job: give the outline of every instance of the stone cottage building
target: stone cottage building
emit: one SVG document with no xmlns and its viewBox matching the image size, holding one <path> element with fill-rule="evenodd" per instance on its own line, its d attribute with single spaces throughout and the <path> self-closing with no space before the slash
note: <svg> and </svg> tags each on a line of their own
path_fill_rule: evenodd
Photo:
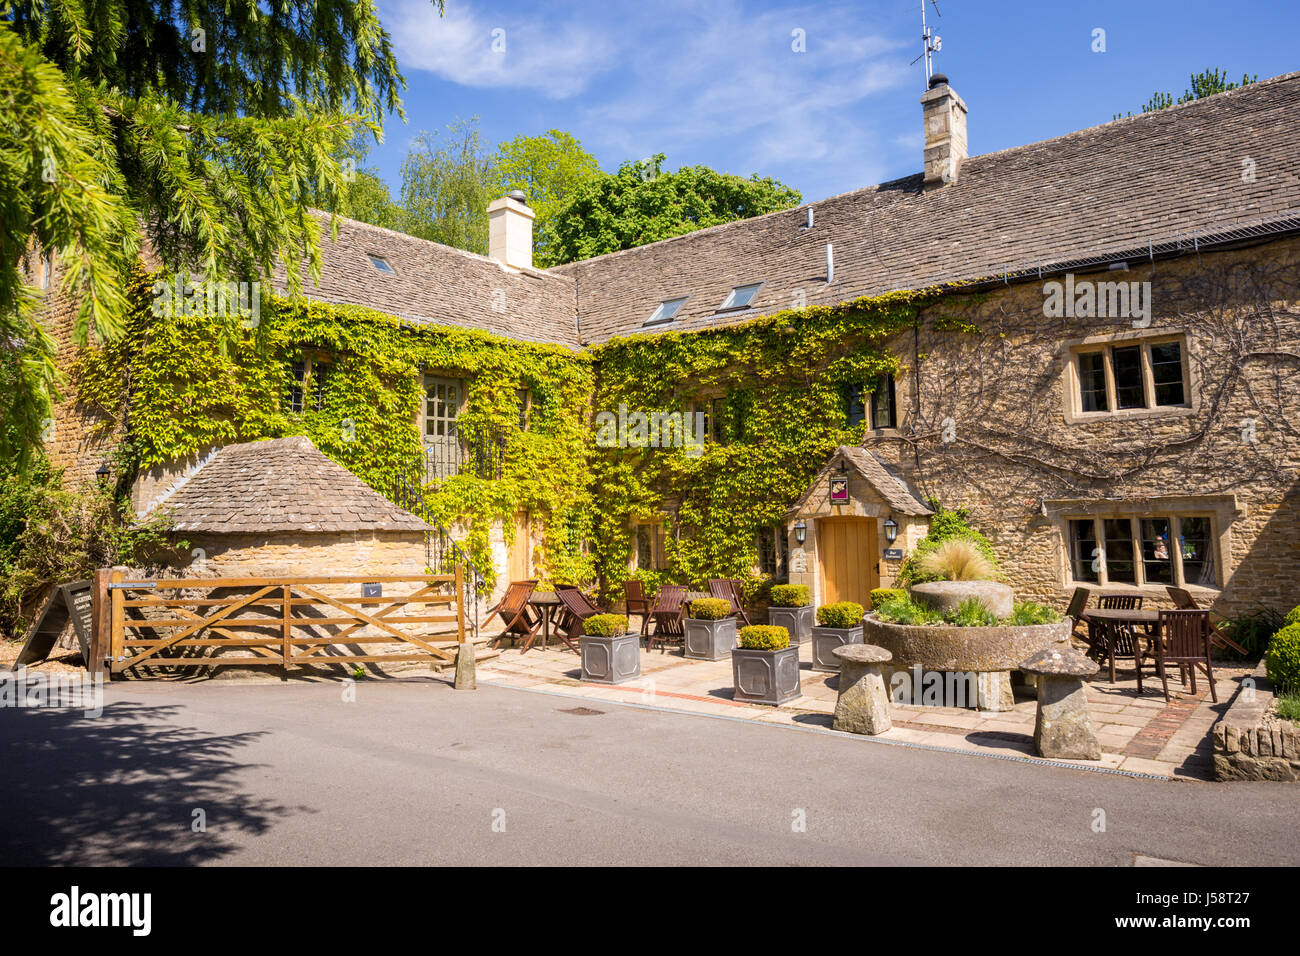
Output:
<svg viewBox="0 0 1300 956">
<path fill-rule="evenodd" d="M 307 294 L 320 302 L 364 304 L 410 324 L 485 330 L 518 342 L 555 344 L 578 353 L 624 338 L 716 330 L 791 310 L 844 303 L 897 290 L 945 289 L 886 344 L 898 371 L 849 391 L 843 415 L 863 438 L 807 465 L 810 481 L 777 528 L 755 528 L 756 570 L 812 584 L 816 600 L 865 599 L 871 588 L 892 583 L 905 556 L 925 532 L 932 502 L 969 509 L 973 524 L 990 538 L 1018 595 L 1061 604 L 1078 584 L 1135 592 L 1162 604 L 1167 584 L 1184 586 L 1222 612 L 1300 604 L 1300 183 L 1295 158 L 1300 139 L 1300 73 L 1291 73 L 1201 100 L 983 156 L 967 156 L 967 106 L 941 73 L 922 96 L 923 170 L 912 176 L 782 211 L 547 270 L 531 266 L 532 212 L 519 194 L 490 205 L 491 255 L 478 256 L 346 219 L 336 241 L 324 241 L 324 276 Z M 422 370 L 425 401 L 417 422 L 436 481 L 463 461 L 456 421 L 466 393 L 456 369 Z M 74 392 L 60 406 L 48 452 L 73 475 L 93 475 L 112 439 L 112 429 L 89 429 Z M 666 509 L 662 519 L 628 524 L 630 569 L 664 565 L 666 538 L 687 533 Z M 493 528 L 493 550 L 503 579 L 530 576 L 533 531 L 526 518 Z M 67 317 L 54 314 L 54 330 L 67 343 Z"/>
</svg>

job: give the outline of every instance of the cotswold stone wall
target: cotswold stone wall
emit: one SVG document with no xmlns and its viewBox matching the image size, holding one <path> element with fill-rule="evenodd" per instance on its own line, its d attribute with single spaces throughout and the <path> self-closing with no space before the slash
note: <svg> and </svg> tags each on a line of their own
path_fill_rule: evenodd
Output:
<svg viewBox="0 0 1300 956">
<path fill-rule="evenodd" d="M 897 468 L 920 495 L 971 509 L 974 524 L 992 539 L 1018 595 L 1063 605 L 1072 587 L 1066 560 L 1067 514 L 1166 511 L 1214 514 L 1223 589 L 1190 589 L 1221 612 L 1234 613 L 1262 604 L 1285 609 L 1300 603 L 1300 241 L 1290 239 L 1239 250 L 1177 259 L 1077 277 L 1081 280 L 1151 282 L 1151 321 L 1130 316 L 1051 318 L 1045 315 L 1042 283 L 999 289 L 964 305 L 949 299 L 925 311 L 918 345 L 907 332 L 890 344 L 905 366 L 897 380 L 898 431 L 869 433 L 865 444 Z M 1178 334 L 1186 346 L 1191 408 L 1131 412 L 1089 419 L 1075 408 L 1071 343 L 1127 342 L 1161 334 Z M 1170 606 L 1163 585 L 1142 587 L 1148 605 Z"/>
<path fill-rule="evenodd" d="M 45 451 L 54 467 L 64 470 L 66 484 L 73 486 L 95 480 L 96 471 L 108 458 L 123 432 L 119 421 L 102 411 L 82 404 L 77 390 L 76 371 L 78 349 L 75 333 L 77 304 L 57 291 L 60 276 L 56 267 L 52 292 L 47 294 L 48 303 L 44 313 L 45 325 L 57 345 L 57 360 L 62 379 L 58 386 L 59 396 L 54 406 L 53 424 L 46 432 Z"/>
<path fill-rule="evenodd" d="M 327 534 L 299 532 L 280 532 L 261 535 L 182 534 L 190 547 L 188 559 L 174 566 L 174 570 L 199 577 L 226 577 L 255 576 L 262 577 L 352 575 L 417 575 L 425 572 L 425 547 L 423 534 L 418 532 L 338 532 Z"/>
</svg>

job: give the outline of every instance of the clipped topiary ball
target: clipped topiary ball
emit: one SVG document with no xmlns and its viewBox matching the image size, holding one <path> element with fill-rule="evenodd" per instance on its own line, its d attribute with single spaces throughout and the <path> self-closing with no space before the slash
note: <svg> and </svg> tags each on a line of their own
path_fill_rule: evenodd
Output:
<svg viewBox="0 0 1300 956">
<path fill-rule="evenodd" d="M 804 607 L 811 603 L 811 595 L 810 588 L 806 585 L 783 584 L 771 586 L 770 595 L 770 605 L 777 607 Z"/>
<path fill-rule="evenodd" d="M 583 633 L 590 636 L 605 637 L 619 636 L 628 633 L 628 618 L 622 615 L 610 614 L 598 614 L 586 619 L 583 623 Z"/>
<path fill-rule="evenodd" d="M 689 617 L 698 620 L 720 620 L 726 618 L 731 612 L 731 603 L 727 600 L 716 598 L 702 598 L 691 602 L 689 606 Z"/>
<path fill-rule="evenodd" d="M 779 650 L 789 646 L 789 636 L 788 631 L 785 627 L 773 625 L 751 625 L 739 629 L 739 646 L 746 649 L 767 650 Z"/>
<path fill-rule="evenodd" d="M 816 613 L 818 624 L 823 627 L 838 629 L 850 629 L 861 625 L 864 609 L 860 604 L 850 601 L 844 601 L 824 605 L 818 608 Z"/>
<path fill-rule="evenodd" d="M 1285 626 L 1274 634 L 1269 644 L 1265 658 L 1266 670 L 1269 679 L 1277 690 L 1284 691 L 1300 690 L 1300 621 Z"/>
</svg>

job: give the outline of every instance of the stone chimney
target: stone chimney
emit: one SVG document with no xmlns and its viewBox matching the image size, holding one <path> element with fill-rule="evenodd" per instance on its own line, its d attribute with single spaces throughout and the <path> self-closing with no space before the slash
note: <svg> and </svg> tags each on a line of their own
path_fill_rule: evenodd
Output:
<svg viewBox="0 0 1300 956">
<path fill-rule="evenodd" d="M 949 87 L 947 76 L 936 72 L 931 79 L 929 88 L 921 98 L 925 135 L 924 158 L 924 185 L 926 189 L 943 187 L 957 181 L 961 166 L 968 153 L 967 138 L 967 104 Z"/>
<path fill-rule="evenodd" d="M 512 268 L 532 268 L 532 230 L 535 213 L 527 205 L 525 193 L 515 189 L 507 195 L 491 202 L 488 207 L 489 225 L 489 256 Z"/>
</svg>

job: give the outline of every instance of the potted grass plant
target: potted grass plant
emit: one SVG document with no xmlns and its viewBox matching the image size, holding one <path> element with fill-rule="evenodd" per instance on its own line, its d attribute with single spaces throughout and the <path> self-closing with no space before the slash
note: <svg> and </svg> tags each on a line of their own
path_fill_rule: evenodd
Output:
<svg viewBox="0 0 1300 956">
<path fill-rule="evenodd" d="M 818 626 L 812 627 L 812 666 L 815 671 L 836 672 L 840 669 L 839 661 L 833 652 L 835 648 L 849 644 L 861 644 L 863 640 L 863 606 L 855 602 L 843 601 L 820 606 L 816 612 Z"/>
<path fill-rule="evenodd" d="M 811 602 L 810 588 L 806 585 L 785 584 L 771 586 L 767 616 L 769 624 L 785 628 L 791 641 L 797 645 L 810 636 L 814 618 L 814 608 Z"/>
<path fill-rule="evenodd" d="M 717 598 L 702 598 L 691 602 L 688 608 L 689 614 L 683 618 L 684 636 L 684 655 L 688 658 L 714 661 L 724 659 L 735 646 L 737 637 L 736 620 L 729 601 Z"/>
<path fill-rule="evenodd" d="M 739 646 L 731 651 L 733 666 L 734 700 L 742 702 L 778 705 L 801 696 L 799 661 L 799 646 L 791 644 L 789 635 L 784 627 L 772 625 L 752 625 L 739 629 Z"/>
<path fill-rule="evenodd" d="M 627 616 L 612 614 L 596 614 L 583 621 L 583 632 L 580 638 L 581 680 L 609 684 L 617 684 L 640 676 L 640 642 L 638 633 L 629 631 Z"/>
</svg>

